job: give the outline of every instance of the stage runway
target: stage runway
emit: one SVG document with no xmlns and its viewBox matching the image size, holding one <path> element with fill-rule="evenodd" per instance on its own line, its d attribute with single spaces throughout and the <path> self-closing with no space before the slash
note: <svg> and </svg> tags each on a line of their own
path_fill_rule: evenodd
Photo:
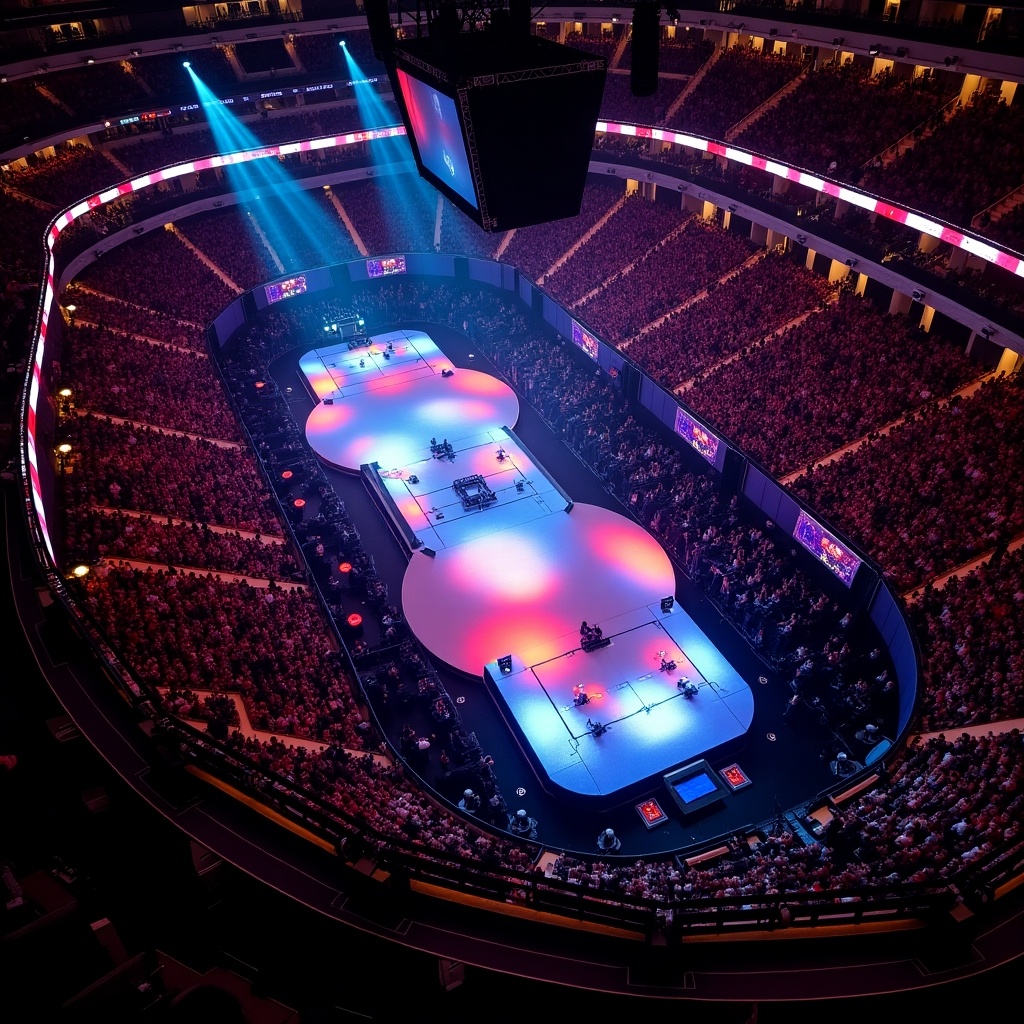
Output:
<svg viewBox="0 0 1024 1024">
<path fill-rule="evenodd" d="M 300 360 L 310 387 L 322 400 L 307 418 L 306 437 L 319 456 L 337 467 L 363 471 L 412 552 L 402 586 L 402 612 L 415 636 L 435 659 L 478 679 L 489 677 L 500 708 L 541 775 L 570 792 L 604 797 L 701 755 L 745 733 L 753 716 L 753 697 L 746 684 L 682 609 L 661 610 L 661 600 L 674 594 L 675 573 L 662 546 L 633 519 L 603 507 L 571 502 L 511 430 L 519 414 L 518 398 L 506 384 L 484 373 L 462 369 L 445 378 L 439 371 L 450 364 L 423 332 L 394 332 L 372 338 L 370 347 L 350 349 L 347 344 L 312 351 Z M 600 626 L 611 644 L 590 654 L 580 651 L 581 621 Z M 699 686 L 690 700 L 676 684 L 683 676 Z M 573 705 L 574 686 L 588 693 L 587 705 Z M 511 655 L 512 672 L 501 675 L 496 660 Z M 677 663 L 674 670 L 661 670 L 661 658 Z M 596 736 L 588 718 L 607 727 Z M 442 451 L 431 439 L 451 445 Z"/>
</svg>

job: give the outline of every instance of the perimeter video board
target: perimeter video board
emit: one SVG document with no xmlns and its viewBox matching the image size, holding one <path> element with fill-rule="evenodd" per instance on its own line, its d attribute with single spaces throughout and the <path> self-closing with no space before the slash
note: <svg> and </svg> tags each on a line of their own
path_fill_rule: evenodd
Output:
<svg viewBox="0 0 1024 1024">
<path fill-rule="evenodd" d="M 851 550 L 805 512 L 800 511 L 793 532 L 793 537 L 816 558 L 838 577 L 847 587 L 851 585 L 861 561 Z"/>
<path fill-rule="evenodd" d="M 305 293 L 307 289 L 306 275 L 298 275 L 265 286 L 266 303 L 270 304 Z"/>
<path fill-rule="evenodd" d="M 692 418 L 683 408 L 679 407 L 676 411 L 674 427 L 675 432 L 680 436 L 709 463 L 715 466 L 720 444 L 720 440 Z"/>
</svg>

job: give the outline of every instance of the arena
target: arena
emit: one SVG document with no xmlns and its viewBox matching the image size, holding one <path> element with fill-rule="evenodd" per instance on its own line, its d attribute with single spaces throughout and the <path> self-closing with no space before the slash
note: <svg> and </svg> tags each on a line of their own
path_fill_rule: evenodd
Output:
<svg viewBox="0 0 1024 1024">
<path fill-rule="evenodd" d="M 48 1007 L 81 1013 L 147 987 L 162 1014 L 211 965 L 262 964 L 241 1002 L 272 994 L 294 1007 L 299 976 L 309 1002 L 387 1018 L 432 993 L 438 1013 L 507 991 L 526 1005 L 568 985 L 596 1000 L 689 1000 L 714 1020 L 748 1019 L 755 1005 L 905 993 L 904 1009 L 942 998 L 943 983 L 992 984 L 1020 952 L 1015 891 L 1021 868 L 1021 454 L 1024 449 L 1020 104 L 1014 9 L 974 27 L 984 46 L 957 49 L 926 19 L 877 44 L 871 19 L 777 22 L 766 8 L 727 25 L 695 10 L 662 17 L 657 93 L 632 96 L 630 27 L 601 8 L 533 24 L 536 32 L 606 57 L 610 67 L 580 216 L 489 236 L 415 175 L 388 85 L 357 12 L 309 3 L 286 16 L 257 5 L 244 25 L 228 19 L 128 41 L 38 20 L 52 54 L 7 61 L 2 108 L 6 393 L 17 414 L 7 472 L 8 559 L 26 673 L 5 695 L 3 787 L 23 824 L 3 844 L 13 962 L 26 964 L 55 933 L 78 967 L 56 973 Z M 417 981 L 407 994 L 363 991 L 373 957 L 392 957 Z M 280 943 L 295 928 L 352 953 L 337 983 L 316 952 Z M 193 101 L 207 87 L 226 104 L 216 115 Z"/>
</svg>

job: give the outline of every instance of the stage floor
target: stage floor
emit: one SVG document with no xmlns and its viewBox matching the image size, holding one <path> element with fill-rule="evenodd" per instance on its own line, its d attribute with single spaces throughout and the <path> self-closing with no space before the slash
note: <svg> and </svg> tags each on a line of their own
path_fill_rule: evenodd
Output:
<svg viewBox="0 0 1024 1024">
<path fill-rule="evenodd" d="M 610 619 L 603 627 L 611 645 L 588 653 L 576 647 L 553 659 L 529 665 L 514 657 L 512 674 L 502 676 L 495 663 L 486 670 L 506 711 L 529 742 L 538 768 L 558 787 L 580 795 L 605 796 L 705 755 L 709 751 L 746 733 L 754 711 L 752 691 L 687 614 L 677 607 L 665 614 L 656 604 Z M 698 685 L 697 694 L 690 700 L 677 685 L 687 679 Z M 573 701 L 577 686 L 587 695 L 587 704 L 577 705 Z M 601 723 L 607 731 L 595 736 L 593 723 Z M 676 664 L 675 669 L 661 670 L 662 659 Z"/>
<path fill-rule="evenodd" d="M 570 502 L 508 429 L 518 417 L 518 399 L 506 384 L 486 374 L 462 368 L 443 378 L 444 357 L 425 333 L 401 331 L 374 337 L 370 347 L 350 350 L 346 344 L 309 353 L 300 361 L 312 390 L 323 398 L 307 419 L 306 436 L 319 456 L 339 468 L 375 467 L 377 482 L 418 543 L 402 583 L 402 611 L 417 640 L 438 660 L 479 680 L 486 673 L 495 679 L 496 699 L 517 735 L 527 743 L 535 768 L 558 786 L 573 793 L 606 796 L 694 758 L 746 732 L 753 716 L 753 697 L 746 684 L 683 610 L 661 612 L 660 601 L 675 592 L 675 572 L 663 547 L 634 520 L 601 506 Z M 581 621 L 601 626 L 610 645 L 587 655 L 580 650 Z M 454 486 L 470 477 L 483 483 L 491 493 L 485 506 L 464 503 Z M 699 684 L 697 696 L 687 700 L 675 684 L 682 674 Z M 513 674 L 500 677 L 495 662 L 505 655 L 513 656 Z M 591 700 L 585 707 L 573 706 L 573 687 L 583 686 Z M 431 438 L 452 443 L 450 458 L 431 451 Z M 608 729 L 596 738 L 586 719 L 602 722 Z M 662 654 L 678 664 L 674 672 L 660 671 Z"/>
<path fill-rule="evenodd" d="M 427 449 L 426 457 L 401 467 L 377 473 L 379 485 L 388 494 L 398 513 L 415 534 L 419 543 L 436 551 L 473 540 L 499 529 L 524 524 L 564 509 L 570 502 L 505 428 L 458 439 L 453 445 L 454 458 L 433 458 Z M 478 475 L 495 496 L 486 507 L 465 507 L 454 488 L 455 481 Z"/>
<path fill-rule="evenodd" d="M 431 437 L 458 445 L 484 431 L 514 425 L 519 415 L 518 399 L 510 386 L 486 373 L 460 368 L 447 378 L 440 373 L 451 365 L 423 332 L 399 331 L 373 337 L 371 346 L 350 350 L 346 343 L 311 351 L 300 358 L 300 366 L 312 391 L 321 399 L 306 421 L 306 439 L 315 452 L 332 466 L 357 472 L 362 464 L 376 462 L 384 472 L 429 458 Z M 389 360 L 383 357 L 389 343 L 395 346 Z"/>
</svg>

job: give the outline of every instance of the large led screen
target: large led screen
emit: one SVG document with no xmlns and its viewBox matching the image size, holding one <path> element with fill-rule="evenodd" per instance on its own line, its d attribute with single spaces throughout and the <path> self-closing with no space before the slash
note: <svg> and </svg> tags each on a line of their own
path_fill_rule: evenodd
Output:
<svg viewBox="0 0 1024 1024">
<path fill-rule="evenodd" d="M 681 407 L 676 409 L 674 428 L 675 432 L 683 438 L 704 458 L 714 466 L 720 442 L 718 438 L 694 420 Z"/>
<path fill-rule="evenodd" d="M 407 111 L 415 145 L 423 167 L 473 207 L 479 209 L 476 191 L 470 170 L 469 161 L 454 100 L 426 83 L 414 78 L 399 68 L 397 74 L 399 85 Z"/>
<path fill-rule="evenodd" d="M 597 339 L 584 329 L 577 321 L 573 320 L 571 338 L 574 344 L 583 350 L 588 356 L 596 361 L 599 355 L 599 347 Z"/>
<path fill-rule="evenodd" d="M 833 572 L 846 586 L 850 586 L 861 561 L 858 557 L 828 531 L 805 512 L 801 511 L 794 528 L 793 535 L 806 549 Z"/>
<path fill-rule="evenodd" d="M 306 292 L 307 288 L 306 275 L 299 275 L 294 277 L 273 283 L 265 286 L 265 293 L 268 305 Z"/>
</svg>

